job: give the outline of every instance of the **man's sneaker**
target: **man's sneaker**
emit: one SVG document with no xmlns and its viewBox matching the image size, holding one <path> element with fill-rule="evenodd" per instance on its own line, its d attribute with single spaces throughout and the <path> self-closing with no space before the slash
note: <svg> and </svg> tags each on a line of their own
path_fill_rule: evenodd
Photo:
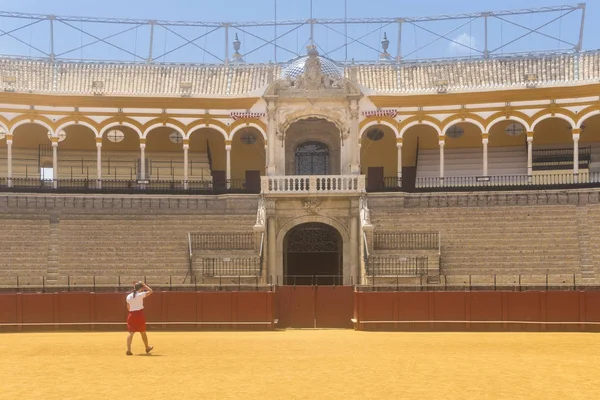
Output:
<svg viewBox="0 0 600 400">
<path fill-rule="evenodd" d="M 134 354 L 130 351 L 127 351 L 126 354 L 128 356 L 130 356 Z"/>
<path fill-rule="evenodd" d="M 148 346 L 150 347 L 146 348 L 146 353 L 148 354 L 153 350 L 153 346 Z"/>
</svg>

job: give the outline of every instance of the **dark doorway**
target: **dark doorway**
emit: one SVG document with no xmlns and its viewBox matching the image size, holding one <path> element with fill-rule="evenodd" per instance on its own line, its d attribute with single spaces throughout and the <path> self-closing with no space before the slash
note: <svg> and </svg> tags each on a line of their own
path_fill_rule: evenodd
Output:
<svg viewBox="0 0 600 400">
<path fill-rule="evenodd" d="M 214 170 L 212 172 L 213 185 L 213 189 L 216 191 L 224 191 L 226 188 L 226 171 Z"/>
<path fill-rule="evenodd" d="M 342 240 L 338 231 L 331 226 L 321 223 L 306 223 L 296 227 L 287 233 L 284 239 L 285 252 L 284 259 L 284 285 L 339 285 L 343 284 L 342 267 Z"/>
<path fill-rule="evenodd" d="M 296 148 L 295 155 L 296 175 L 329 175 L 330 156 L 328 147 L 324 144 L 319 142 L 306 142 L 301 144 Z"/>
<path fill-rule="evenodd" d="M 383 190 L 385 186 L 384 181 L 384 167 L 368 167 L 367 174 L 367 191 L 371 192 L 375 192 Z"/>
<path fill-rule="evenodd" d="M 256 194 L 260 193 L 261 187 L 261 178 L 260 171 L 256 170 L 247 170 L 245 174 L 245 179 L 246 189 L 248 193 L 256 193 Z"/>
</svg>

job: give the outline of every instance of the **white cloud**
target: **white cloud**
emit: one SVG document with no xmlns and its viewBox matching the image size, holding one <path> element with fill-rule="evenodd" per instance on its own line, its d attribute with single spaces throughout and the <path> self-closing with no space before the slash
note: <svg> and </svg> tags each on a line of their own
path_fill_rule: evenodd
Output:
<svg viewBox="0 0 600 400">
<path fill-rule="evenodd" d="M 457 54 L 468 54 L 473 51 L 469 49 L 469 47 L 473 48 L 477 48 L 477 43 L 476 38 L 466 33 L 462 33 L 451 39 L 454 41 L 449 42 L 449 49 L 452 53 Z"/>
</svg>

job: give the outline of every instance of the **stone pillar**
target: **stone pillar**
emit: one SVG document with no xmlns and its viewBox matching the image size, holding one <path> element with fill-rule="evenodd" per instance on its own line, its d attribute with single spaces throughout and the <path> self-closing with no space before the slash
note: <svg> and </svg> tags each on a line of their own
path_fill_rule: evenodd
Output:
<svg viewBox="0 0 600 400">
<path fill-rule="evenodd" d="M 276 106 L 273 100 L 268 100 L 267 111 L 268 122 L 267 131 L 267 138 L 268 154 L 267 159 L 268 161 L 266 174 L 268 176 L 272 176 L 276 175 L 275 154 L 275 150 L 277 131 Z"/>
<path fill-rule="evenodd" d="M 402 138 L 398 138 L 396 139 L 397 151 L 397 186 L 400 187 L 402 186 L 402 150 L 403 140 Z"/>
<path fill-rule="evenodd" d="M 572 129 L 573 143 L 574 154 L 573 155 L 573 166 L 574 184 L 579 182 L 578 176 L 579 172 L 579 145 L 578 145 L 581 133 L 581 129 L 577 128 Z"/>
<path fill-rule="evenodd" d="M 226 185 L 227 189 L 231 189 L 231 153 L 232 141 L 230 140 L 226 140 L 225 142 L 226 158 Z"/>
<path fill-rule="evenodd" d="M 532 145 L 534 136 L 534 132 L 533 131 L 531 132 L 527 132 L 527 174 L 528 176 L 532 176 L 533 174 L 532 159 Z"/>
<path fill-rule="evenodd" d="M 53 187 L 56 189 L 58 186 L 58 181 L 57 183 L 58 175 L 58 139 L 60 138 L 52 136 L 51 138 L 52 142 L 52 146 L 53 168 Z"/>
<path fill-rule="evenodd" d="M 101 163 L 102 155 L 102 138 L 96 138 L 97 156 L 97 183 L 96 187 L 101 190 L 102 184 L 102 161 Z"/>
<path fill-rule="evenodd" d="M 9 134 L 6 134 L 7 154 L 7 183 L 8 187 L 12 187 L 12 140 L 13 136 Z"/>
<path fill-rule="evenodd" d="M 268 140 L 265 140 L 264 151 L 265 149 L 265 175 L 267 171 L 269 163 L 269 151 Z"/>
<path fill-rule="evenodd" d="M 488 176 L 488 149 L 489 137 L 487 133 L 483 133 L 485 134 L 482 134 L 483 154 L 483 176 Z"/>
<path fill-rule="evenodd" d="M 347 285 L 351 284 L 355 285 L 360 284 L 360 268 L 359 241 L 360 239 L 358 223 L 358 216 L 352 216 L 350 220 L 350 250 L 351 254 L 350 267 L 351 276 L 349 280 L 348 277 L 344 277 L 344 284 Z"/>
<path fill-rule="evenodd" d="M 267 268 L 267 282 L 276 283 L 276 277 L 275 275 L 277 271 L 276 264 L 277 257 L 276 256 L 276 219 L 273 217 L 269 217 L 267 221 L 267 261 L 268 259 Z"/>
<path fill-rule="evenodd" d="M 183 142 L 184 161 L 183 164 L 183 187 L 186 191 L 188 187 L 189 162 L 188 158 L 189 144 L 189 139 L 184 139 Z"/>
<path fill-rule="evenodd" d="M 444 169 L 444 155 L 445 137 L 440 135 L 439 139 L 440 159 L 440 177 L 442 181 L 444 177 L 445 176 Z"/>
<path fill-rule="evenodd" d="M 348 141 L 346 145 L 347 147 L 346 153 L 348 157 L 344 160 L 346 165 L 342 168 L 341 172 L 342 174 L 347 173 L 355 175 L 360 174 L 360 153 L 356 150 L 359 148 L 355 145 L 360 141 L 359 134 L 359 123 L 358 100 L 352 99 L 350 102 L 350 120 Z"/>
<path fill-rule="evenodd" d="M 141 140 L 140 138 L 140 172 L 139 176 L 140 180 L 146 180 L 146 171 L 145 154 L 146 140 L 142 138 Z"/>
</svg>

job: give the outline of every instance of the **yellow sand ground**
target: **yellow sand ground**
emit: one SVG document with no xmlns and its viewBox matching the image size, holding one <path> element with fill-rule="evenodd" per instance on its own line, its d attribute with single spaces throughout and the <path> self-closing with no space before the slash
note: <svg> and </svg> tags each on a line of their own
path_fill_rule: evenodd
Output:
<svg viewBox="0 0 600 400">
<path fill-rule="evenodd" d="M 156 349 L 153 356 L 142 355 L 143 346 L 137 334 L 134 340 L 134 357 L 125 356 L 125 333 L 29 333 L 0 335 L 0 400 L 97 399 L 107 400 L 162 399 L 176 400 L 191 399 L 541 399 L 600 399 L 600 334 L 511 333 L 374 333 L 337 330 L 293 330 L 282 332 L 249 333 L 245 332 L 210 333 L 148 333 Z"/>
</svg>

